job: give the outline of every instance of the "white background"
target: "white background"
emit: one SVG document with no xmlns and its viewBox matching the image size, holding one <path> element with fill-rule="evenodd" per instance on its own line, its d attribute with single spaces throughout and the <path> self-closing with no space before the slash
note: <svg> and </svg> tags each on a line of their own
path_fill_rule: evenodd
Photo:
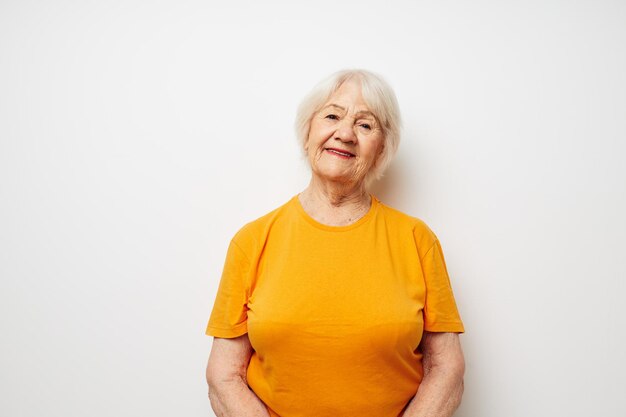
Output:
<svg viewBox="0 0 626 417">
<path fill-rule="evenodd" d="M 297 103 L 319 79 L 341 68 L 366 68 L 382 74 L 396 90 L 405 122 L 403 141 L 390 172 L 372 191 L 385 203 L 424 220 L 440 238 L 466 331 L 462 337 L 467 363 L 465 396 L 458 417 L 623 416 L 626 310 L 624 303 L 626 212 L 626 4 L 622 1 L 317 1 L 313 2 L 101 1 L 4 1 L 0 5 L 0 391 L 0 416 L 211 416 L 203 373 L 212 339 L 204 335 L 230 237 L 245 223 L 282 204 L 308 185 L 309 173 L 296 144 L 293 123 Z"/>
</svg>

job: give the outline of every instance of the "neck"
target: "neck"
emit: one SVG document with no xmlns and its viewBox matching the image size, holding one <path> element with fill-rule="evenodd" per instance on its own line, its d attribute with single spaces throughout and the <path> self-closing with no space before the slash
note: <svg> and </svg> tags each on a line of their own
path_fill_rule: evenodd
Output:
<svg viewBox="0 0 626 417">
<path fill-rule="evenodd" d="M 363 183 L 356 184 L 342 183 L 335 183 L 326 181 L 322 181 L 313 176 L 309 185 L 299 196 L 300 201 L 305 211 L 315 219 L 324 224 L 331 225 L 346 225 L 354 222 L 367 213 L 371 205 L 371 198 Z"/>
</svg>

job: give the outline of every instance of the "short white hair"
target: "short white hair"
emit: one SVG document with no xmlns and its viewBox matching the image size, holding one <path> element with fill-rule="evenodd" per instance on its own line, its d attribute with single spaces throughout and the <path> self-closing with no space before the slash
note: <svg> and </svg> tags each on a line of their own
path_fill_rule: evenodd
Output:
<svg viewBox="0 0 626 417">
<path fill-rule="evenodd" d="M 384 147 L 371 170 L 366 174 L 365 183 L 367 187 L 375 180 L 381 179 L 396 153 L 400 141 L 401 119 L 398 103 L 394 92 L 387 82 L 379 75 L 366 70 L 356 69 L 340 70 L 332 74 L 317 84 L 301 102 L 297 111 L 295 126 L 298 139 L 305 158 L 308 156 L 305 146 L 309 133 L 312 118 L 338 89 L 347 81 L 354 80 L 360 83 L 362 96 L 370 111 L 374 114 L 381 126 L 384 137 Z"/>
</svg>

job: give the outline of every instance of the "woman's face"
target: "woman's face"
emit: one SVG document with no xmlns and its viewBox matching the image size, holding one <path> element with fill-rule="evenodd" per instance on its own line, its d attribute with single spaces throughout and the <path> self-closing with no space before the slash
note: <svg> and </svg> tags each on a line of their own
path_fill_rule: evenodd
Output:
<svg viewBox="0 0 626 417">
<path fill-rule="evenodd" d="M 307 141 L 305 145 L 311 167 L 314 175 L 326 180 L 356 184 L 360 183 L 368 172 L 375 164 L 376 160 L 383 148 L 384 136 L 377 120 L 368 108 L 362 96 L 360 84 L 353 81 L 346 81 L 339 88 L 313 117 Z"/>
</svg>

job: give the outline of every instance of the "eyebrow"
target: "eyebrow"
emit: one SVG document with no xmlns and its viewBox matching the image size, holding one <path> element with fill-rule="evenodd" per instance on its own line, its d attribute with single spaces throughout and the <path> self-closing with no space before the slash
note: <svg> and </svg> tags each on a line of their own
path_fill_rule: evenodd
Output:
<svg viewBox="0 0 626 417">
<path fill-rule="evenodd" d="M 364 110 L 357 112 L 356 115 L 367 115 L 373 117 L 375 120 L 376 118 L 376 117 L 371 111 L 367 110 Z M 323 108 L 322 110 L 324 110 L 328 108 L 329 107 L 333 107 L 343 111 L 347 110 L 345 108 L 339 105 L 331 103 Z"/>
</svg>

